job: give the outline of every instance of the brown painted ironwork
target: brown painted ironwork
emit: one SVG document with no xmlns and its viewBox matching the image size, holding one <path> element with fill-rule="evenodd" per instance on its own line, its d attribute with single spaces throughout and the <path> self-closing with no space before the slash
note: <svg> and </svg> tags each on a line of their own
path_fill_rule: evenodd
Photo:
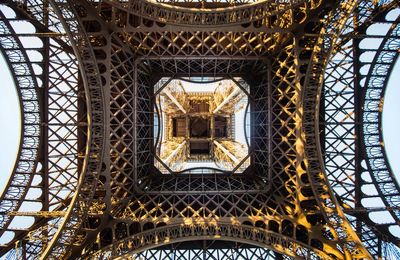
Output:
<svg viewBox="0 0 400 260">
<path fill-rule="evenodd" d="M 20 99 L 22 128 L 20 145 L 15 166 L 0 201 L 0 255 L 12 259 L 58 259 L 65 258 L 112 259 L 116 258 L 175 259 L 293 259 L 387 259 L 399 257 L 399 238 L 390 231 L 400 223 L 400 189 L 386 157 L 381 130 L 381 119 L 385 87 L 399 53 L 399 1 L 328 0 L 312 1 L 151 1 L 143 0 L 121 1 L 33 0 L 17 1 L 5 0 L 0 2 L 0 48 L 10 70 Z M 240 174 L 218 173 L 202 171 L 164 175 L 155 166 L 154 102 L 156 94 L 172 80 L 181 79 L 229 79 L 245 89 L 250 105 L 249 119 L 243 124 L 250 129 L 249 138 L 250 166 Z M 374 223 L 373 212 L 387 212 L 391 217 L 386 224 Z M 371 34 L 369 29 L 376 24 L 385 24 L 390 29 L 379 35 Z M 20 31 L 14 23 L 19 21 L 30 23 L 35 30 L 30 33 Z M 32 224 L 20 229 L 14 224 L 28 217 Z M 379 46 L 366 47 L 365 40 L 381 39 Z M 373 206 L 365 202 L 377 198 L 382 205 Z M 23 43 L 25 38 L 32 39 L 32 47 Z M 369 52 L 369 62 L 359 58 Z M 224 155 L 232 158 L 234 153 L 226 150 Z M 375 193 L 364 192 L 373 186 Z"/>
</svg>

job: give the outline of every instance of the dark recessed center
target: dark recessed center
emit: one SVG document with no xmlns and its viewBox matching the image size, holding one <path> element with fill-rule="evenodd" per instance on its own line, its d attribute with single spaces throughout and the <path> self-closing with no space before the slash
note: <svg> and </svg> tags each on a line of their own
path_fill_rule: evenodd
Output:
<svg viewBox="0 0 400 260">
<path fill-rule="evenodd" d="M 216 116 L 214 120 L 214 136 L 217 138 L 227 138 L 228 136 L 227 125 L 228 127 L 228 119 L 225 117 L 220 116 Z"/>
<path fill-rule="evenodd" d="M 195 117 L 191 117 L 190 120 L 190 135 L 191 137 L 200 138 L 206 138 L 210 137 L 210 123 L 209 118 Z"/>
<path fill-rule="evenodd" d="M 191 141 L 190 144 L 190 154 L 191 156 L 196 155 L 209 155 L 210 153 L 210 143 L 207 141 Z"/>
</svg>

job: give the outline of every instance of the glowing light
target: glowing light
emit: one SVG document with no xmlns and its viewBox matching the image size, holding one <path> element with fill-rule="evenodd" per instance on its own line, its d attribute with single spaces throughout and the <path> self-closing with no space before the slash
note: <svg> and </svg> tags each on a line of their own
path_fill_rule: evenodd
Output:
<svg viewBox="0 0 400 260">
<path fill-rule="evenodd" d="M 216 82 L 202 83 L 191 83 L 179 80 L 172 80 L 163 87 L 156 84 L 155 90 L 156 94 L 155 111 L 156 115 L 154 119 L 155 125 L 154 133 L 156 137 L 155 144 L 155 166 L 163 173 L 190 171 L 204 173 L 210 172 L 214 169 L 225 171 L 234 170 L 241 173 L 250 163 L 248 156 L 249 149 L 243 133 L 245 120 L 244 113 L 248 102 L 248 98 L 244 91 L 232 80 L 221 80 Z"/>
</svg>

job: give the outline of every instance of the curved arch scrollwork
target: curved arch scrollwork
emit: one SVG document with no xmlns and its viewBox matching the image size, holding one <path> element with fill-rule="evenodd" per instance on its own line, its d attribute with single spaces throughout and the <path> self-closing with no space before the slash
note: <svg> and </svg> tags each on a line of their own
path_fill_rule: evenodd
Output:
<svg viewBox="0 0 400 260">
<path fill-rule="evenodd" d="M 233 25 L 237 25 L 261 21 L 268 27 L 287 27 L 293 24 L 287 22 L 292 19 L 293 10 L 306 12 L 307 8 L 314 9 L 320 5 L 321 1 L 307 1 L 303 0 L 291 1 L 276 1 L 264 0 L 249 4 L 240 5 L 235 7 L 228 7 L 217 9 L 200 9 L 187 8 L 142 0 L 140 1 L 131 1 L 126 4 L 107 1 L 103 1 L 104 4 L 109 5 L 129 13 L 155 21 L 162 23 L 172 23 L 177 25 L 192 26 L 210 26 Z M 273 22 L 266 21 L 272 16 L 276 16 Z"/>
<path fill-rule="evenodd" d="M 1 32 L 0 41 L 5 42 L 4 57 L 10 60 L 9 65 L 11 72 L 13 63 L 17 66 L 18 72 L 14 78 L 23 88 L 16 92 L 23 93 L 21 104 L 29 97 L 37 102 L 37 106 L 29 104 L 29 109 L 38 109 L 35 122 L 27 111 L 29 122 L 24 115 L 21 120 L 23 132 L 29 131 L 26 135 L 32 140 L 36 134 L 39 143 L 34 145 L 39 147 L 35 153 L 31 151 L 24 154 L 25 165 L 30 161 L 35 161 L 35 170 L 24 170 L 25 177 L 11 175 L 10 182 L 7 187 L 12 188 L 13 197 L 11 201 L 20 206 L 9 209 L 2 208 L 1 223 L 1 233 L 4 233 L 0 253 L 20 251 L 20 246 L 24 246 L 24 253 L 28 259 L 41 253 L 59 227 L 69 202 L 75 191 L 75 186 L 80 168 L 80 155 L 85 146 L 80 147 L 77 142 L 78 133 L 81 123 L 85 119 L 84 115 L 79 122 L 78 113 L 78 100 L 84 100 L 84 95 L 79 95 L 77 62 L 57 18 L 52 11 L 40 5 L 34 0 L 28 0 L 23 3 L 10 1 L 2 2 L 7 17 L 1 21 L 2 25 L 6 24 L 11 30 Z M 11 43 L 11 39 L 20 39 L 19 45 Z M 8 198 L 2 199 L 2 203 L 8 203 Z M 16 223 L 22 228 L 15 228 Z M 47 37 L 39 37 L 45 33 Z M 45 218 L 53 218 L 47 222 Z M 21 149 L 30 147 L 24 145 Z M 47 21 L 46 27 L 42 22 Z M 17 189 L 12 187 L 16 185 Z"/>
<path fill-rule="evenodd" d="M 368 75 L 368 71 L 364 69 L 370 66 L 375 55 L 380 55 L 374 50 L 376 44 L 363 44 L 367 41 L 373 42 L 386 37 L 386 30 L 381 37 L 383 29 L 393 22 L 385 21 L 384 17 L 399 4 L 392 1 L 373 2 L 369 1 L 360 4 L 346 22 L 347 29 L 341 34 L 330 59 L 325 74 L 323 91 L 322 95 L 324 102 L 322 109 L 324 118 L 320 123 L 324 127 L 323 132 L 322 143 L 325 162 L 325 170 L 332 188 L 353 227 L 357 232 L 364 245 L 372 255 L 380 255 L 379 251 L 384 251 L 379 238 L 389 236 L 385 240 L 397 243 L 396 239 L 388 233 L 384 225 L 376 226 L 374 221 L 369 218 L 369 208 L 373 207 L 373 211 L 385 211 L 384 205 L 378 208 L 377 202 L 381 201 L 375 192 L 371 193 L 376 182 L 370 176 L 369 170 L 360 160 L 365 157 L 365 151 L 362 130 L 367 119 L 363 115 L 362 103 L 365 97 L 365 79 Z M 381 102 L 379 97 L 372 100 L 376 104 Z M 372 123 L 377 130 L 377 123 L 367 122 Z M 384 28 L 378 25 L 382 23 L 384 24 Z M 386 80 L 382 76 L 380 80 Z M 361 215 L 355 215 L 358 211 Z M 368 54 L 369 59 L 365 59 Z M 371 26 L 374 30 L 370 31 Z"/>
<path fill-rule="evenodd" d="M 110 259 L 118 257 L 124 258 L 137 253 L 164 245 L 178 242 L 195 240 L 225 240 L 239 242 L 270 249 L 276 252 L 295 257 L 311 259 L 322 257 L 325 259 L 331 259 L 331 257 L 322 251 L 300 242 L 292 238 L 288 237 L 260 228 L 242 225 L 233 225 L 230 223 L 218 223 L 206 223 L 192 224 L 188 225 L 184 224 L 169 225 L 146 231 L 121 240 L 114 243 L 110 246 L 106 247 L 90 256 L 96 259 Z"/>
<path fill-rule="evenodd" d="M 392 24 L 377 51 L 373 60 L 365 81 L 365 93 L 363 105 L 363 113 L 362 117 L 363 121 L 362 137 L 367 167 L 379 194 L 397 224 L 400 219 L 400 197 L 399 195 L 400 187 L 391 169 L 385 152 L 382 131 L 382 121 L 383 101 L 385 90 L 387 86 L 391 72 L 399 55 L 400 43 L 400 18 L 397 18 Z"/>
<path fill-rule="evenodd" d="M 1 213 L 0 218 L 0 234 L 5 231 L 13 218 L 6 213 L 18 210 L 25 198 L 37 167 L 37 161 L 41 140 L 41 109 L 39 104 L 38 89 L 38 83 L 35 77 L 35 74 L 25 49 L 10 23 L 5 17 L 2 11 L 0 11 L 0 34 L 9 35 L 6 37 L 0 37 L 0 49 L 7 63 L 13 77 L 19 99 L 21 110 L 21 139 L 16 162 L 5 189 L 0 198 L 0 209 Z"/>
</svg>

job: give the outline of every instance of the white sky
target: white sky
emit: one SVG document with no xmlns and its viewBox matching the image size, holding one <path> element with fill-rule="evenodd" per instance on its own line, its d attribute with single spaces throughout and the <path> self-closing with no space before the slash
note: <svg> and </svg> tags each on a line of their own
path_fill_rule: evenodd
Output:
<svg viewBox="0 0 400 260">
<path fill-rule="evenodd" d="M 399 153 L 400 147 L 400 137 L 399 133 L 400 127 L 400 116 L 399 118 L 400 110 L 400 59 L 398 59 L 396 63 L 395 67 L 389 81 L 389 85 L 386 90 L 384 102 L 382 121 L 383 135 L 385 147 L 392 169 L 395 172 L 397 180 L 400 180 L 400 157 Z"/>
<path fill-rule="evenodd" d="M 14 166 L 19 144 L 21 131 L 20 120 L 19 103 L 13 81 L 6 64 L 2 55 L 0 55 L 0 121 L 1 125 L 0 130 L 0 182 L 0 191 L 2 191 L 8 179 L 8 177 Z"/>
</svg>

